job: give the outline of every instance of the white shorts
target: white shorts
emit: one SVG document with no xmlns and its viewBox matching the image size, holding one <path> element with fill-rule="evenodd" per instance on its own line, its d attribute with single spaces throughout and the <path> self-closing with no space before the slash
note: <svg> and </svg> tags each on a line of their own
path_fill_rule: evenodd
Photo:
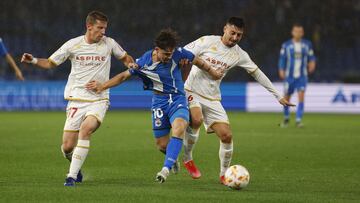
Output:
<svg viewBox="0 0 360 203">
<path fill-rule="evenodd" d="M 225 110 L 222 105 L 220 101 L 216 100 L 211 100 L 203 97 L 197 94 L 192 92 L 186 91 L 186 94 L 190 109 L 196 107 L 200 107 L 203 115 L 204 123 L 205 128 L 207 133 L 212 133 L 215 131 L 210 127 L 216 123 L 225 123 L 229 124 L 229 120 Z"/>
<path fill-rule="evenodd" d="M 86 117 L 90 115 L 95 117 L 98 121 L 100 123 L 103 121 L 104 117 L 109 106 L 109 101 L 107 100 L 102 100 L 100 101 L 92 102 L 70 101 L 68 103 L 66 110 L 66 115 L 67 117 L 64 128 L 64 131 L 69 132 L 78 132 L 82 123 L 85 119 Z"/>
</svg>

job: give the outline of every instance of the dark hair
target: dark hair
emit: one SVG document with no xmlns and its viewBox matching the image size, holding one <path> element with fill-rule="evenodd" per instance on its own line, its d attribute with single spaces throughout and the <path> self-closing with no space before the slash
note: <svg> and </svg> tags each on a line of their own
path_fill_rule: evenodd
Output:
<svg viewBox="0 0 360 203">
<path fill-rule="evenodd" d="M 236 17 L 231 17 L 227 20 L 226 24 L 234 25 L 235 26 L 242 29 L 245 27 L 245 23 L 243 19 L 244 18 Z"/>
<path fill-rule="evenodd" d="M 165 28 L 167 29 L 162 29 L 156 37 L 154 41 L 155 46 L 156 46 L 162 49 L 174 48 L 178 45 L 180 37 L 178 36 L 177 32 L 173 30 L 170 28 Z"/>
<path fill-rule="evenodd" d="M 304 26 L 300 23 L 298 22 L 294 22 L 296 23 L 293 23 L 292 28 L 297 27 L 302 27 Z"/>
<path fill-rule="evenodd" d="M 107 16 L 103 13 L 99 11 L 92 11 L 87 15 L 86 22 L 88 24 L 95 24 L 96 22 L 96 20 L 107 22 L 108 22 L 108 20 Z"/>
</svg>

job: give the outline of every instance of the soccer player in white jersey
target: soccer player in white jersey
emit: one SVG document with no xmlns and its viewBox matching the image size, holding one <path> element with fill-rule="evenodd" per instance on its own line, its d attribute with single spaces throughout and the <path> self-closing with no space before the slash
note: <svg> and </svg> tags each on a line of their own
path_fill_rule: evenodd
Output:
<svg viewBox="0 0 360 203">
<path fill-rule="evenodd" d="M 43 69 L 49 69 L 58 66 L 68 59 L 71 61 L 71 72 L 68 78 L 64 93 L 64 98 L 69 101 L 66 109 L 67 117 L 64 128 L 63 141 L 61 149 L 65 157 L 71 162 L 68 174 L 64 184 L 66 186 L 75 186 L 75 182 L 82 182 L 82 175 L 80 171 L 88 153 L 90 145 L 90 138 L 93 132 L 97 130 L 103 120 L 109 104 L 109 92 L 104 90 L 101 94 L 97 94 L 85 88 L 85 84 L 92 80 L 97 80 L 103 82 L 109 80 L 109 76 L 111 63 L 111 55 L 113 55 L 127 66 L 134 61 L 132 57 L 126 53 L 114 39 L 105 36 L 105 32 L 108 20 L 107 16 L 98 11 L 91 11 L 86 18 L 86 34 L 75 38 L 68 41 L 47 59 L 34 57 L 30 54 L 24 53 L 22 58 L 22 62 L 31 63 Z"/>
<path fill-rule="evenodd" d="M 198 139 L 200 126 L 203 122 L 207 133 L 214 133 L 220 138 L 220 148 L 219 152 L 220 164 L 220 182 L 224 184 L 224 176 L 226 169 L 230 166 L 233 150 L 232 131 L 231 133 L 228 117 L 221 103 L 220 83 L 222 79 L 214 80 L 205 72 L 193 65 L 185 84 L 186 93 L 189 104 L 191 117 L 191 121 L 190 125 L 187 129 L 184 141 L 184 163 L 185 167 L 193 178 L 200 178 L 201 174 L 194 163 L 192 155 L 193 148 Z M 284 99 L 273 86 L 271 82 L 250 58 L 248 54 L 237 45 L 242 37 L 244 30 L 244 22 L 242 18 L 234 17 L 230 17 L 223 29 L 223 36 L 204 36 L 188 44 L 185 48 L 209 63 L 218 68 L 225 68 L 225 75 L 227 71 L 234 67 L 242 67 L 250 74 L 280 102 L 283 106 L 294 106 Z"/>
</svg>

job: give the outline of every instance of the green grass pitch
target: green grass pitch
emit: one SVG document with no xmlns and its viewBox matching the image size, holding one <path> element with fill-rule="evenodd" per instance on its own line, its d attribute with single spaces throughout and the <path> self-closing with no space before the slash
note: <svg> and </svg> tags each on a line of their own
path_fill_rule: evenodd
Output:
<svg viewBox="0 0 360 203">
<path fill-rule="evenodd" d="M 175 202 L 360 202 L 360 115 L 305 114 L 305 128 L 296 129 L 293 124 L 287 130 L 277 127 L 282 118 L 280 114 L 245 113 L 235 112 L 229 113 L 234 139 L 234 152 L 232 164 L 242 164 L 249 170 L 251 178 L 250 183 L 245 190 L 235 191 L 219 184 L 218 179 L 219 164 L 218 157 L 219 140 L 213 135 L 206 135 L 203 130 L 194 154 L 196 162 L 202 172 L 201 180 L 193 180 L 188 176 L 184 168 L 178 175 L 171 175 L 163 185 L 154 182 L 155 174 L 161 169 L 164 157 L 155 147 L 151 129 L 150 112 L 140 111 L 109 111 L 101 128 L 92 136 L 90 153 L 83 167 L 85 178 L 83 183 L 74 188 L 63 187 L 63 183 L 69 164 L 62 156 L 60 149 L 62 130 L 65 117 L 65 112 L 0 112 L 0 202 Z"/>
</svg>

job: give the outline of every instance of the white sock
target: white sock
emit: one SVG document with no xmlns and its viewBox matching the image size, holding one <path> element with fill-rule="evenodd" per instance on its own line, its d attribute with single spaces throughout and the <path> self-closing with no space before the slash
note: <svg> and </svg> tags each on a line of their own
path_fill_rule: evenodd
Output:
<svg viewBox="0 0 360 203">
<path fill-rule="evenodd" d="M 71 177 L 75 179 L 76 179 L 77 175 L 83 164 L 87 156 L 89 150 L 90 144 L 90 140 L 78 140 L 77 146 L 75 148 L 73 152 L 72 159 L 70 166 L 69 172 L 67 176 L 67 177 Z"/>
<path fill-rule="evenodd" d="M 71 162 L 72 158 L 73 151 L 69 152 L 70 153 L 65 153 L 63 149 L 63 145 L 61 145 L 61 150 L 63 154 L 64 157 Z"/>
<path fill-rule="evenodd" d="M 183 161 L 185 162 L 189 161 L 193 159 L 192 156 L 192 152 L 195 145 L 198 139 L 199 135 L 199 133 L 200 129 L 195 130 L 188 126 L 186 130 L 185 135 L 183 142 L 184 148 L 184 152 Z"/>
<path fill-rule="evenodd" d="M 220 141 L 219 157 L 220 161 L 220 176 L 222 176 L 224 175 L 226 171 L 229 167 L 230 166 L 233 152 L 233 142 L 229 143 L 223 143 Z"/>
</svg>

